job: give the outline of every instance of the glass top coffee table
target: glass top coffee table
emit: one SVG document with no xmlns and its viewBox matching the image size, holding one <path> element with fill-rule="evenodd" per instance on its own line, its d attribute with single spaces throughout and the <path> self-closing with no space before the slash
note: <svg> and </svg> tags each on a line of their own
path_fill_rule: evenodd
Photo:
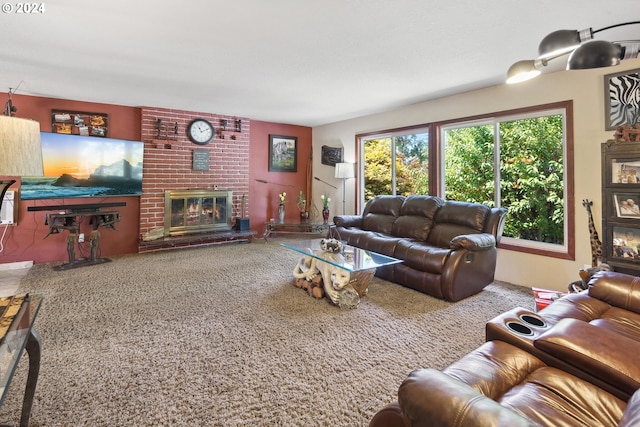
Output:
<svg viewBox="0 0 640 427">
<path fill-rule="evenodd" d="M 296 286 L 306 288 L 313 296 L 320 297 L 320 291 L 313 291 L 313 282 L 321 282 L 323 289 L 322 297 L 326 294 L 333 303 L 343 308 L 356 308 L 359 302 L 359 298 L 365 295 L 377 268 L 403 262 L 398 259 L 367 250 L 343 244 L 342 250 L 336 253 L 326 251 L 322 249 L 321 242 L 328 239 L 313 239 L 282 243 L 282 246 L 300 253 L 302 257 L 296 266 L 293 273 L 296 280 Z M 318 281 L 317 276 L 321 276 L 322 280 Z"/>
</svg>

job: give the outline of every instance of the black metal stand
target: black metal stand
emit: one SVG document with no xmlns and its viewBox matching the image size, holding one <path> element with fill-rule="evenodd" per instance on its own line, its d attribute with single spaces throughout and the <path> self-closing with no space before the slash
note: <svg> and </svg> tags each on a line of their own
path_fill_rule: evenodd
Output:
<svg viewBox="0 0 640 427">
<path fill-rule="evenodd" d="M 25 347 L 29 358 L 29 367 L 23 402 L 20 424 L 21 427 L 28 427 L 32 407 L 40 368 L 41 350 L 41 339 L 36 330 L 32 328 L 30 331 L 28 339 Z"/>
</svg>

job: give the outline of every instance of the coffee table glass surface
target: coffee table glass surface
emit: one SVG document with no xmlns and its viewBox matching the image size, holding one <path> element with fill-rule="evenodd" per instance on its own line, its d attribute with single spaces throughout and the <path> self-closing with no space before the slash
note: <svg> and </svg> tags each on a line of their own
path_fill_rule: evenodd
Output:
<svg viewBox="0 0 640 427">
<path fill-rule="evenodd" d="M 326 253 L 321 249 L 320 244 L 321 239 L 312 239 L 283 243 L 281 243 L 282 246 L 300 253 L 328 263 L 351 272 L 356 272 L 394 264 L 403 262 L 402 260 L 352 246 L 343 243 L 342 257 L 325 257 L 321 256 Z"/>
</svg>

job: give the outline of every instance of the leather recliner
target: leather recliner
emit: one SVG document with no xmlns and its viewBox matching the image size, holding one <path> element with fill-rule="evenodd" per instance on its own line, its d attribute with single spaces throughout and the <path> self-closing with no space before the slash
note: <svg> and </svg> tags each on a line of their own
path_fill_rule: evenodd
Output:
<svg viewBox="0 0 640 427">
<path fill-rule="evenodd" d="M 434 196 L 378 196 L 367 202 L 362 215 L 343 215 L 334 217 L 335 227 L 330 229 L 328 236 L 342 240 L 350 245 L 400 259 L 402 263 L 376 269 L 376 275 L 382 278 L 448 301 L 457 301 L 479 292 L 494 280 L 497 255 L 497 247 L 503 232 L 506 210 L 501 208 L 493 208 L 480 204 L 444 200 Z"/>
<path fill-rule="evenodd" d="M 369 427 L 492 427 L 547 426 L 551 427 L 598 426 L 637 426 L 640 419 L 640 390 L 627 400 L 622 399 L 585 380 L 548 365 L 535 356 L 513 345 L 500 341 L 489 341 L 441 371 L 433 369 L 419 369 L 411 372 L 399 388 L 397 401 L 388 405 L 379 411 L 370 422 Z"/>
<path fill-rule="evenodd" d="M 570 294 L 554 302 L 537 313 L 552 325 L 565 318 L 575 318 L 621 334 L 640 341 L 640 277 L 611 271 L 602 271 L 595 274 L 588 283 L 588 289 L 576 294 Z"/>
<path fill-rule="evenodd" d="M 535 314 L 543 321 L 533 334 L 511 333 L 501 325 L 524 318 L 523 309 L 517 308 L 487 323 L 487 342 L 440 372 L 432 369 L 420 369 L 412 372 L 399 389 L 398 400 L 377 411 L 369 426 L 517 426 L 521 425 L 552 426 L 596 425 L 601 426 L 640 426 L 640 288 L 640 278 L 616 272 L 601 272 L 591 279 L 588 290 L 562 298 Z"/>
</svg>

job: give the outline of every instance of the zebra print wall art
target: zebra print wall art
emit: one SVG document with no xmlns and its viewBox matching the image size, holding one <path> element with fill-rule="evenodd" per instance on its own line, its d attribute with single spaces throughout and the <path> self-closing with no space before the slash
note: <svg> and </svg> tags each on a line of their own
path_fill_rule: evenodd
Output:
<svg viewBox="0 0 640 427">
<path fill-rule="evenodd" d="M 614 130 L 620 126 L 629 125 L 633 127 L 640 123 L 640 69 L 636 69 L 619 73 L 604 75 L 605 109 L 605 126 L 606 130 Z"/>
</svg>

